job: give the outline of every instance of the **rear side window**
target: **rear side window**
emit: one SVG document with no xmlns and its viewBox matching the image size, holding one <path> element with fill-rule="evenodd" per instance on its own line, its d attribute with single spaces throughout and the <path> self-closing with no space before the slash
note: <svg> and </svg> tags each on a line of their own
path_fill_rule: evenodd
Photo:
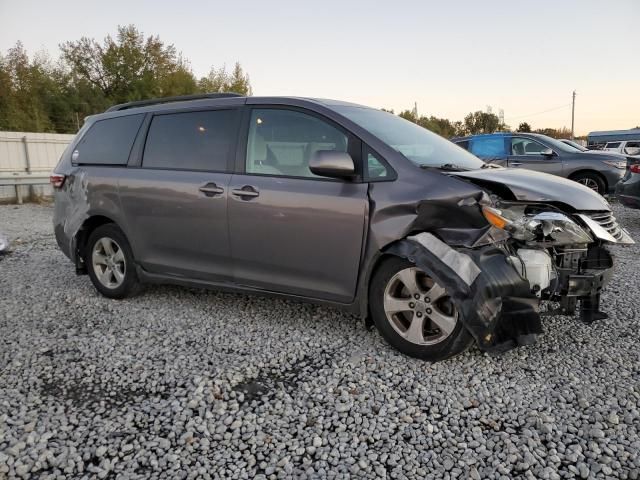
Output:
<svg viewBox="0 0 640 480">
<path fill-rule="evenodd" d="M 224 172 L 228 170 L 229 158 L 232 152 L 236 129 L 236 110 L 213 110 L 209 111 L 188 112 L 158 115 L 154 116 L 150 126 L 144 151 L 142 166 L 150 168 L 197 170 Z"/>
<path fill-rule="evenodd" d="M 505 137 L 501 136 L 497 137 L 484 137 L 471 139 L 469 151 L 475 155 L 482 158 L 485 157 L 501 157 L 508 156 L 505 147 Z"/>
<path fill-rule="evenodd" d="M 90 128 L 76 147 L 72 155 L 73 162 L 79 164 L 126 165 L 134 141 L 143 120 L 144 114 L 137 114 L 96 121 Z"/>
</svg>

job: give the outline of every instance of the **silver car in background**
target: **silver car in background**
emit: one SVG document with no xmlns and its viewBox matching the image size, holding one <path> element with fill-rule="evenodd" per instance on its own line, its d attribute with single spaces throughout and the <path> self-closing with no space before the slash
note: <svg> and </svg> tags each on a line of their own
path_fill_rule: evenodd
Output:
<svg viewBox="0 0 640 480">
<path fill-rule="evenodd" d="M 531 133 L 510 132 L 471 136 L 452 139 L 455 143 L 487 162 L 510 168 L 527 169 L 564 177 L 582 184 L 603 195 L 614 193 L 616 185 L 625 174 L 627 162 L 625 157 L 617 154 L 584 150 L 544 135 Z"/>
</svg>

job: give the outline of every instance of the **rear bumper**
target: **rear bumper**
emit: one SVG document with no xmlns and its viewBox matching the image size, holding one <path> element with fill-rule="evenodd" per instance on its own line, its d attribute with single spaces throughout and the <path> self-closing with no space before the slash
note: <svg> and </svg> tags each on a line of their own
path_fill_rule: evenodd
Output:
<svg viewBox="0 0 640 480">
<path fill-rule="evenodd" d="M 640 209 L 640 175 L 629 172 L 629 177 L 619 183 L 616 187 L 616 194 L 620 202 L 624 205 L 630 208 Z"/>
<path fill-rule="evenodd" d="M 611 170 L 607 170 L 600 172 L 605 176 L 607 183 L 607 194 L 613 194 L 622 180 L 625 174 L 624 169 L 617 169 L 612 168 Z"/>
</svg>

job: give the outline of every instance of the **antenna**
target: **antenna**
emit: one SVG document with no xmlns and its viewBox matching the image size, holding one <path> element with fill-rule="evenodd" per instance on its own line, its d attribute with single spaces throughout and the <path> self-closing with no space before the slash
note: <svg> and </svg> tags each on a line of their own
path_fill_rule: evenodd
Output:
<svg viewBox="0 0 640 480">
<path fill-rule="evenodd" d="M 574 127 L 575 111 L 575 107 L 576 91 L 574 90 L 572 94 L 572 108 L 571 127 L 571 140 L 574 140 Z"/>
</svg>

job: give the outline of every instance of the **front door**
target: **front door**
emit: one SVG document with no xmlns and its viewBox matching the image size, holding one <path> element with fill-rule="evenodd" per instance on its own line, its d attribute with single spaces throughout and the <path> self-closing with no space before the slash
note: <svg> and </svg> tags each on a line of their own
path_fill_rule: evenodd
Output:
<svg viewBox="0 0 640 480">
<path fill-rule="evenodd" d="M 231 280 L 231 264 L 228 231 L 227 210 L 228 188 L 231 177 L 230 168 L 235 150 L 238 110 L 208 110 L 154 115 L 149 128 L 141 168 L 127 168 L 127 175 L 121 178 L 119 184 L 120 197 L 129 231 L 133 232 L 131 242 L 136 261 L 147 271 L 171 276 L 211 281 Z"/>
<path fill-rule="evenodd" d="M 347 303 L 355 296 L 364 233 L 367 204 L 367 184 L 319 177 L 311 173 L 308 167 L 309 159 L 317 150 L 332 150 L 349 151 L 350 137 L 337 126 L 312 114 L 281 108 L 254 108 L 251 112 L 244 173 L 232 176 L 228 205 L 230 238 L 234 279 L 236 283 L 256 288 Z"/>
<path fill-rule="evenodd" d="M 541 153 L 549 148 L 541 143 L 530 138 L 515 136 L 511 138 L 511 154 L 508 161 L 508 166 L 515 168 L 523 168 L 556 175 L 562 175 L 562 162 L 560 157 L 555 152 L 551 155 L 544 155 Z"/>
</svg>

